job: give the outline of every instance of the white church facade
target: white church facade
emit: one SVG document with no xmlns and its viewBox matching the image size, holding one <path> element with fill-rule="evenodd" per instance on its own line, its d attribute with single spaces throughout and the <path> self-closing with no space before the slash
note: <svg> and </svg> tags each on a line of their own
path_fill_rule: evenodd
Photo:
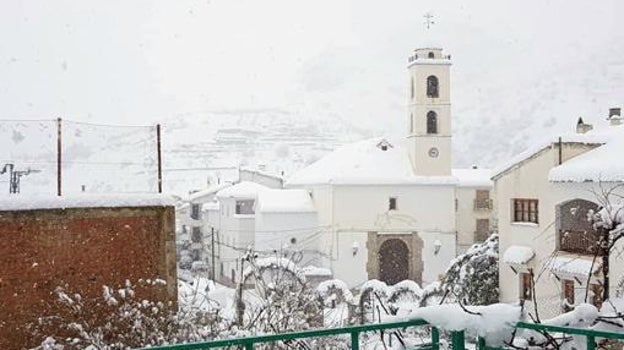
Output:
<svg viewBox="0 0 624 350">
<path fill-rule="evenodd" d="M 335 278 L 343 280 L 351 287 L 357 287 L 369 279 L 379 279 L 391 285 L 408 278 L 424 285 L 436 281 L 459 252 L 488 234 L 491 203 L 488 192 L 492 186 L 489 171 L 480 169 L 452 169 L 452 135 L 450 81 L 451 59 L 439 48 L 423 48 L 415 50 L 408 63 L 410 86 L 406 137 L 398 140 L 382 137 L 362 141 L 344 146 L 297 173 L 286 181 L 285 187 L 305 189 L 310 193 L 318 214 L 319 226 L 327 228 L 320 238 L 325 267 L 331 268 Z"/>
</svg>

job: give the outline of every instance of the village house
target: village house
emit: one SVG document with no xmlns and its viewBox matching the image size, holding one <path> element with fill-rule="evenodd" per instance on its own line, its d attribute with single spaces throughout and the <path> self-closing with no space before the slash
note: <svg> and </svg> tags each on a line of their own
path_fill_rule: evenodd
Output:
<svg viewBox="0 0 624 350">
<path fill-rule="evenodd" d="M 512 302 L 524 300 L 527 310 L 534 313 L 533 299 L 537 300 L 537 310 L 540 317 L 547 318 L 568 310 L 575 305 L 584 302 L 600 305 L 602 290 L 601 257 L 596 247 L 598 233 L 588 220 L 588 214 L 606 204 L 603 192 L 613 190 L 615 195 L 624 195 L 624 166 L 616 160 L 621 157 L 624 146 L 624 128 L 621 124 L 619 109 L 611 109 L 609 117 L 609 124 L 595 130 L 580 119 L 577 125 L 577 133 L 554 137 L 536 145 L 515 157 L 495 171 L 493 176 L 495 197 L 494 204 L 500 241 L 501 257 L 499 267 L 501 302 Z M 614 290 L 620 276 L 624 275 L 624 265 L 618 253 L 611 255 L 610 260 L 612 281 L 610 290 Z M 616 253 L 622 250 L 622 244 L 616 247 Z"/>
</svg>

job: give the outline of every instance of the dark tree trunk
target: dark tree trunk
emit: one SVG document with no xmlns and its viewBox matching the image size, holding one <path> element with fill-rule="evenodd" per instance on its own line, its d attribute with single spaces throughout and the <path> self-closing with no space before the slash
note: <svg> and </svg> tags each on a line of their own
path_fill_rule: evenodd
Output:
<svg viewBox="0 0 624 350">
<path fill-rule="evenodd" d="M 602 300 L 605 301 L 609 299 L 609 283 L 610 285 L 609 276 L 609 257 L 610 253 L 609 238 L 609 230 L 601 227 L 601 233 L 600 248 L 602 251 L 602 259 L 603 289 L 603 293 Z"/>
</svg>

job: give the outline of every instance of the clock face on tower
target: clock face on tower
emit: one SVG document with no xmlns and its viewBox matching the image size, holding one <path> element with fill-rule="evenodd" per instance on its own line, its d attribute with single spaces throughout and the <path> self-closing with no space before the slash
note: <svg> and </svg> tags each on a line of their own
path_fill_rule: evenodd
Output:
<svg viewBox="0 0 624 350">
<path fill-rule="evenodd" d="M 428 154 L 431 158 L 437 158 L 439 154 L 439 153 L 438 149 L 434 147 L 433 147 L 429 149 Z"/>
</svg>

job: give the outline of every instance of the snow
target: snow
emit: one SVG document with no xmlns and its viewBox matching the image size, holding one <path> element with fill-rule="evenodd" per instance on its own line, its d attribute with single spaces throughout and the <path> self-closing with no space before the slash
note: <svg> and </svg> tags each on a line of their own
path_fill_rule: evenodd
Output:
<svg viewBox="0 0 624 350">
<path fill-rule="evenodd" d="M 209 187 L 205 189 L 191 193 L 189 197 L 190 201 L 193 202 L 201 201 L 202 198 L 216 193 L 221 190 L 231 186 L 233 185 L 230 183 L 220 183 L 222 184 L 217 184 Z"/>
<path fill-rule="evenodd" d="M 598 316 L 598 310 L 594 305 L 583 303 L 578 305 L 571 311 L 557 316 L 543 322 L 544 324 L 557 326 L 579 328 L 587 328 L 593 324 Z"/>
<path fill-rule="evenodd" d="M 0 198 L 0 211 L 53 209 L 84 208 L 134 207 L 175 206 L 174 198 L 169 196 L 160 194 L 124 194 L 85 194 L 66 196 L 24 196 L 4 197 Z"/>
<path fill-rule="evenodd" d="M 571 275 L 588 276 L 592 268 L 592 257 L 568 256 L 557 256 L 546 262 L 546 267 L 556 274 L 558 273 L 562 274 Z M 600 265 L 598 260 L 594 263 L 593 270 L 594 273 L 598 271 Z"/>
<path fill-rule="evenodd" d="M 314 205 L 310 196 L 306 190 L 294 189 L 267 189 L 259 192 L 258 195 L 258 202 L 256 206 L 256 212 L 316 212 Z"/>
<path fill-rule="evenodd" d="M 301 267 L 301 271 L 304 275 L 309 276 L 332 276 L 332 271 L 329 269 L 310 265 L 302 268 Z"/>
<path fill-rule="evenodd" d="M 298 185 L 331 184 L 354 185 L 387 184 L 451 185 L 457 184 L 457 179 L 452 176 L 415 176 L 412 167 L 408 153 L 403 142 L 395 142 L 382 137 L 378 137 L 349 144 L 340 148 L 300 171 L 287 180 L 287 186 Z M 385 150 L 377 146 L 381 143 L 387 143 L 391 145 Z"/>
<path fill-rule="evenodd" d="M 503 255 L 503 262 L 509 264 L 525 264 L 529 261 L 534 257 L 535 253 L 532 248 L 527 246 L 511 245 L 505 251 Z"/>
<path fill-rule="evenodd" d="M 254 261 L 254 266 L 259 269 L 270 268 L 278 268 L 289 271 L 296 275 L 300 280 L 305 280 L 305 276 L 303 272 L 297 266 L 293 261 L 287 258 L 281 257 L 270 256 L 268 257 L 259 258 Z M 243 272 L 244 278 L 251 276 L 255 272 L 253 266 L 247 266 Z"/>
<path fill-rule="evenodd" d="M 204 203 L 201 208 L 203 212 L 204 211 L 212 211 L 219 210 L 219 203 L 217 202 L 207 202 L 209 203 Z"/>
<path fill-rule="evenodd" d="M 411 309 L 401 309 L 397 318 L 422 319 L 435 326 L 441 329 L 449 331 L 459 331 L 464 330 L 470 335 L 476 335 L 484 337 L 488 346 L 500 346 L 511 339 L 513 330 L 517 322 L 521 320 L 522 314 L 522 310 L 520 306 L 507 304 L 494 304 L 486 306 L 466 306 L 467 312 L 458 304 L 445 304 L 440 305 Z"/>
<path fill-rule="evenodd" d="M 248 181 L 243 181 L 235 185 L 228 187 L 217 192 L 217 197 L 220 198 L 257 198 L 259 192 L 268 189 L 266 186 L 252 182 Z"/>
<path fill-rule="evenodd" d="M 344 299 L 347 303 L 350 303 L 354 300 L 353 295 L 346 284 L 346 283 L 341 280 L 335 279 L 324 281 L 317 286 L 316 291 L 318 295 L 328 297 L 332 292 L 332 290 L 340 290 Z"/>
<path fill-rule="evenodd" d="M 491 169 L 479 169 L 481 168 L 474 169 L 471 168 L 467 169 L 452 169 L 452 175 L 458 179 L 458 187 L 492 187 L 493 183 L 491 179 L 492 172 Z"/>
<path fill-rule="evenodd" d="M 589 181 L 596 182 L 619 182 L 624 181 L 624 162 L 618 161 L 621 157 L 624 151 L 624 134 L 621 139 L 611 141 L 604 145 L 580 155 L 552 169 L 549 174 L 549 180 L 555 182 L 585 182 Z"/>
</svg>

